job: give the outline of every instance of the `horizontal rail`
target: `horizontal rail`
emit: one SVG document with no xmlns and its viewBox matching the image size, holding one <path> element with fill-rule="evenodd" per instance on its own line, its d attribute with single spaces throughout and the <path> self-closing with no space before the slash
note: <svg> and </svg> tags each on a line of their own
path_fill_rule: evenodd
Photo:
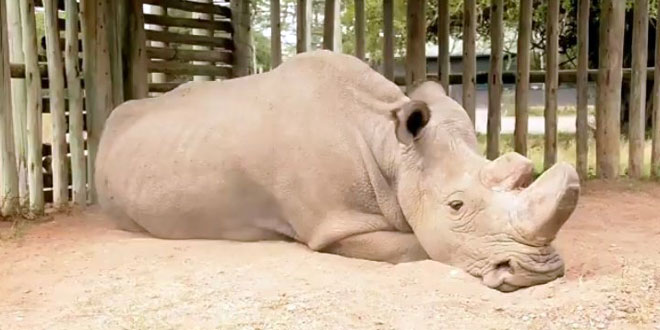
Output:
<svg viewBox="0 0 660 330">
<path fill-rule="evenodd" d="M 152 5 L 161 6 L 193 12 L 212 14 L 220 15 L 227 18 L 231 18 L 231 12 L 230 8 L 206 3 L 197 3 L 189 1 L 175 0 L 143 0 L 143 3 Z"/>
<path fill-rule="evenodd" d="M 150 61 L 148 64 L 148 72 L 159 72 L 168 74 L 185 75 L 213 76 L 228 77 L 232 75 L 232 67 L 224 67 L 209 65 L 197 65 L 163 61 Z"/>
<path fill-rule="evenodd" d="M 230 21 L 213 21 L 197 19 L 173 17 L 169 16 L 164 16 L 149 14 L 144 14 L 144 19 L 146 24 L 151 24 L 172 27 L 178 27 L 195 28 L 212 30 L 223 31 L 230 33 L 234 30 L 233 29 Z"/>
<path fill-rule="evenodd" d="M 194 61 L 213 62 L 219 62 L 231 64 L 233 60 L 233 54 L 230 52 L 200 50 L 175 49 L 151 47 L 147 47 L 147 56 L 150 58 L 154 58 L 166 60 Z"/>
<path fill-rule="evenodd" d="M 192 35 L 187 35 L 175 33 L 149 30 L 146 30 L 146 39 L 153 41 L 157 41 L 169 43 L 175 43 L 205 46 L 216 47 L 231 50 L 234 48 L 233 40 L 228 38 L 204 36 Z"/>
<path fill-rule="evenodd" d="M 150 84 L 149 85 L 149 92 L 163 93 L 168 92 L 174 89 L 180 85 L 182 84 L 178 83 L 152 83 Z"/>
</svg>

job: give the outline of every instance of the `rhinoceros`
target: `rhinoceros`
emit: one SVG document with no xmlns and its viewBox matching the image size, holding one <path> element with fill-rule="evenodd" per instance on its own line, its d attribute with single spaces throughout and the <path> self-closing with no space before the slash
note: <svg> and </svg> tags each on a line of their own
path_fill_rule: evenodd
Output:
<svg viewBox="0 0 660 330">
<path fill-rule="evenodd" d="M 507 153 L 491 162 L 480 154 L 473 125 L 463 109 L 435 81 L 424 82 L 407 95 L 397 86 L 355 57 L 320 50 L 296 55 L 270 72 L 221 81 L 187 83 L 158 97 L 129 101 L 117 107 L 108 118 L 100 140 L 95 171 L 98 200 L 103 210 L 124 230 L 145 232 L 159 239 L 218 239 L 240 241 L 283 240 L 298 241 L 314 251 L 383 262 L 398 263 L 429 259 L 460 268 L 479 279 L 488 287 L 507 292 L 551 281 L 563 275 L 564 264 L 551 243 L 577 204 L 580 188 L 575 168 L 559 162 L 533 182 L 533 163 L 517 153 Z"/>
</svg>

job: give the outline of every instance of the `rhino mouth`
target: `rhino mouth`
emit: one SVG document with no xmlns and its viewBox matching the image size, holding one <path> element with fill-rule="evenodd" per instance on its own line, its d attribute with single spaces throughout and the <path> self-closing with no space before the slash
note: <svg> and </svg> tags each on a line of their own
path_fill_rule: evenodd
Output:
<svg viewBox="0 0 660 330">
<path fill-rule="evenodd" d="M 523 288 L 547 283 L 556 279 L 564 275 L 564 265 L 558 253 L 553 250 L 543 253 L 526 254 L 521 256 L 513 256 L 506 258 L 494 263 L 481 275 L 482 283 L 487 286 L 493 289 L 504 292 L 511 292 Z"/>
</svg>

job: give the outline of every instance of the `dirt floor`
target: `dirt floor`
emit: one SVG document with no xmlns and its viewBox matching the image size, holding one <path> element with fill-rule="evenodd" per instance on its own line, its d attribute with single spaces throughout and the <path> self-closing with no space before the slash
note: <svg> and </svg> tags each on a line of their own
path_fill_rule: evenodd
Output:
<svg viewBox="0 0 660 330">
<path fill-rule="evenodd" d="M 461 271 L 430 261 L 392 265 L 311 252 L 299 244 L 281 242 L 245 243 L 218 241 L 172 241 L 149 238 L 116 230 L 97 211 L 56 216 L 46 223 L 11 229 L 5 223 L 0 244 L 0 329 L 590 329 L 660 329 L 660 184 L 619 182 L 613 183 L 592 182 L 586 188 L 576 212 L 561 232 L 556 245 L 566 260 L 567 272 L 565 277 L 548 284 L 505 294 L 486 288 Z"/>
</svg>

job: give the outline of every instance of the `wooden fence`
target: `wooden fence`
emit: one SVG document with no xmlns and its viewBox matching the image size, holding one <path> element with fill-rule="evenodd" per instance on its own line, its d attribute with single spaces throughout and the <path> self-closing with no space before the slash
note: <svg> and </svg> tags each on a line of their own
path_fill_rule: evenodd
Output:
<svg viewBox="0 0 660 330">
<path fill-rule="evenodd" d="M 425 10 L 428 3 L 424 0 L 407 0 L 406 77 L 394 77 L 394 57 L 393 0 L 384 0 L 382 4 L 383 22 L 383 75 L 401 85 L 410 86 L 419 81 L 431 77 L 436 78 L 447 88 L 451 84 L 462 84 L 462 103 L 471 119 L 475 120 L 476 84 L 488 83 L 487 157 L 491 159 L 498 157 L 501 149 L 500 142 L 502 91 L 502 83 L 516 83 L 514 147 L 517 152 L 527 155 L 529 97 L 530 83 L 541 82 L 545 84 L 545 104 L 544 169 L 557 163 L 557 90 L 560 83 L 571 82 L 577 85 L 576 148 L 576 166 L 581 178 L 587 178 L 587 163 L 589 130 L 588 126 L 587 85 L 590 80 L 597 82 L 596 121 L 596 174 L 602 178 L 614 178 L 620 176 L 620 122 L 622 81 L 627 78 L 631 85 L 628 177 L 641 178 L 644 161 L 646 91 L 646 81 L 660 79 L 660 56 L 656 56 L 656 67 L 647 68 L 649 0 L 635 0 L 632 55 L 633 63 L 630 69 L 622 68 L 625 1 L 613 0 L 601 0 L 599 68 L 590 69 L 588 65 L 588 39 L 589 19 L 590 0 L 578 0 L 578 13 L 577 70 L 559 71 L 559 32 L 560 0 L 548 0 L 546 28 L 545 71 L 530 71 L 531 28 L 534 11 L 531 0 L 520 0 L 517 51 L 517 72 L 502 72 L 503 47 L 503 0 L 491 0 L 490 15 L 490 71 L 478 73 L 476 69 L 476 41 L 477 15 L 476 0 L 463 0 L 463 72 L 459 75 L 449 73 L 449 0 L 438 0 L 438 38 L 439 48 L 437 72 L 426 72 L 426 57 L 424 53 L 426 40 Z M 654 84 L 652 110 L 654 118 L 652 132 L 651 177 L 660 178 L 660 84 Z M 356 56 L 364 59 L 365 39 L 364 0 L 354 0 L 355 12 Z M 333 49 L 337 21 L 332 10 L 336 1 L 325 0 L 323 48 Z M 309 22 L 309 0 L 298 0 L 297 16 L 300 22 Z M 298 24 L 297 39 L 299 44 L 309 45 L 308 24 Z M 279 29 L 272 29 L 273 58 L 281 58 L 279 42 L 281 37 Z M 279 22 L 279 0 L 272 0 L 271 13 L 272 25 Z M 656 53 L 660 55 L 660 33 L 657 34 Z M 306 51 L 306 47 L 298 47 L 298 52 Z"/>
<path fill-rule="evenodd" d="M 113 108 L 126 100 L 145 97 L 170 90 L 184 82 L 198 77 L 218 79 L 232 77 L 233 49 L 231 11 L 227 2 L 220 1 L 201 3 L 183 0 L 119 0 L 110 2 L 89 0 L 14 0 L 0 2 L 0 151 L 2 170 L 0 177 L 0 205 L 3 216 L 19 213 L 42 214 L 50 201 L 57 210 L 72 204 L 82 206 L 95 201 L 94 182 L 94 158 L 105 120 Z M 144 3 L 160 10 L 159 14 L 143 11 Z M 43 14 L 43 27 L 38 27 L 36 18 Z M 51 138 L 45 140 L 42 131 L 49 132 Z M 50 119 L 50 125 L 45 125 L 44 118 Z"/>
</svg>

